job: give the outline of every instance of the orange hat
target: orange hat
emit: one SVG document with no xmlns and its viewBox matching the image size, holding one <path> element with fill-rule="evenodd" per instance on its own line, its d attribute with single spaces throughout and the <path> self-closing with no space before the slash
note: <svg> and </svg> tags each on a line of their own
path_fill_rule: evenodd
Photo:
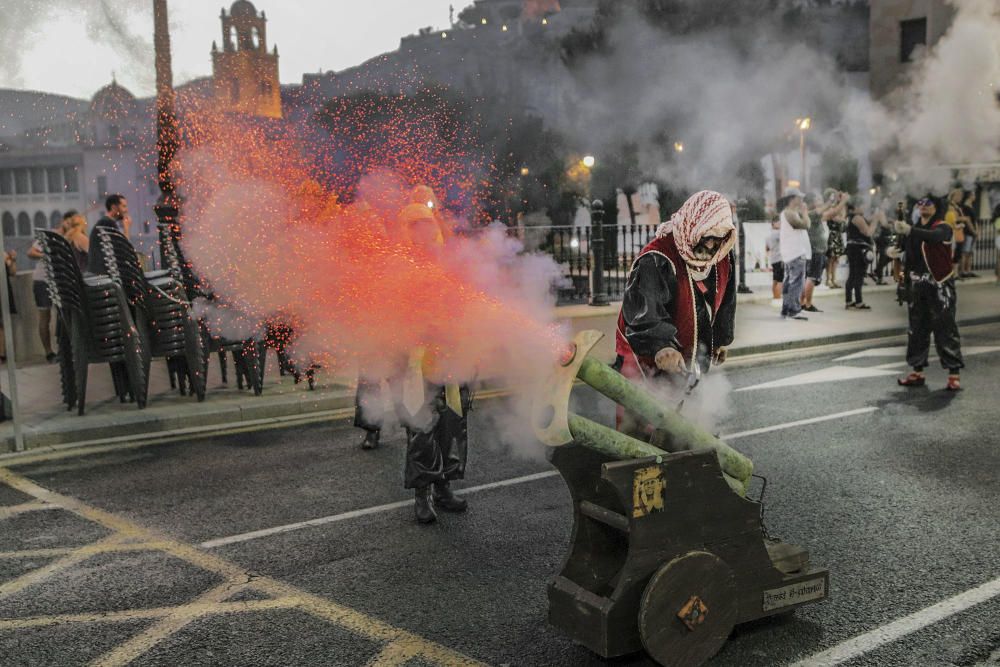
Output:
<svg viewBox="0 0 1000 667">
<path fill-rule="evenodd" d="M 404 207 L 400 213 L 398 218 L 404 238 L 412 242 L 412 238 L 410 234 L 410 226 L 421 221 L 432 224 L 437 231 L 436 238 L 436 243 L 443 243 L 444 239 L 439 226 L 438 222 L 434 216 L 432 209 L 425 204 L 417 203 L 412 203 Z"/>
<path fill-rule="evenodd" d="M 432 188 L 426 185 L 417 185 L 412 190 L 410 196 L 410 202 L 422 204 L 429 208 L 435 209 L 439 207 L 439 202 Z"/>
</svg>

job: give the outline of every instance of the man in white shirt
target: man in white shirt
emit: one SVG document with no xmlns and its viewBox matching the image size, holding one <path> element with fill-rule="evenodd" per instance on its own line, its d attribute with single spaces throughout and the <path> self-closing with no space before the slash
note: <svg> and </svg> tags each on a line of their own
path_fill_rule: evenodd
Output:
<svg viewBox="0 0 1000 667">
<path fill-rule="evenodd" d="M 785 206 L 780 215 L 780 249 L 784 272 L 781 317 L 799 320 L 808 320 L 802 313 L 801 298 L 804 290 L 806 270 L 812 254 L 808 230 L 810 226 L 810 218 L 804 202 L 804 194 L 799 190 L 791 187 L 784 195 Z"/>
</svg>

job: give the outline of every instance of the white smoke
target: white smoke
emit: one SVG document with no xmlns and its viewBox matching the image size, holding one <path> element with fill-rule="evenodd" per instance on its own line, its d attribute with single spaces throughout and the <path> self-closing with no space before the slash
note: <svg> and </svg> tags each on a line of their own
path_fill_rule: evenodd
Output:
<svg viewBox="0 0 1000 667">
<path fill-rule="evenodd" d="M 21 74 L 24 55 L 41 39 L 45 37 L 44 29 L 45 23 L 60 15 L 72 15 L 80 18 L 80 24 L 92 42 L 109 45 L 115 52 L 122 56 L 125 67 L 124 75 L 144 88 L 152 88 L 155 77 L 152 36 L 145 27 L 151 24 L 152 3 L 132 0 L 15 0 L 0 0 L 0 79 L 5 87 L 20 87 L 24 84 Z M 50 48 L 76 51 L 79 45 L 53 43 Z M 86 57 L 78 59 L 79 66 L 92 65 Z"/>
<path fill-rule="evenodd" d="M 834 149 L 864 162 L 873 154 L 885 171 L 907 173 L 912 186 L 933 184 L 939 190 L 948 186 L 948 170 L 928 170 L 935 165 L 997 161 L 1000 156 L 1000 108 L 995 100 L 1000 87 L 1000 8 L 995 0 L 951 0 L 956 12 L 951 28 L 911 69 L 910 75 L 885 101 L 872 101 L 863 76 L 851 75 L 829 55 L 815 47 L 816 40 L 781 28 L 778 9 L 763 9 L 759 17 L 734 26 L 721 21 L 681 34 L 661 29 L 625 7 L 606 31 L 604 47 L 568 65 L 552 61 L 527 74 L 538 98 L 531 103 L 545 114 L 550 125 L 570 134 L 571 143 L 597 153 L 618 151 L 626 141 L 639 144 L 641 171 L 687 190 L 709 188 L 732 193 L 739 185 L 734 176 L 740 162 L 798 148 L 794 119 L 809 115 L 814 121 L 808 137 L 811 150 Z M 789 0 L 776 5 L 780 9 L 799 8 L 806 11 L 831 3 Z M 691 3 L 686 12 L 708 11 L 702 4 Z M 674 141 L 684 142 L 684 153 L 674 153 Z M 737 3 L 714 1 L 720 11 Z M 832 3 L 850 11 L 857 2 Z M 732 10 L 729 23 L 738 21 Z"/>
<path fill-rule="evenodd" d="M 994 0 L 950 0 L 956 11 L 952 25 L 939 41 L 914 64 L 910 78 L 889 96 L 886 107 L 876 107 L 870 118 L 876 140 L 891 153 L 886 164 L 916 186 L 946 187 L 949 172 L 931 169 L 936 166 L 972 163 L 1000 162 L 1000 5 Z"/>
</svg>

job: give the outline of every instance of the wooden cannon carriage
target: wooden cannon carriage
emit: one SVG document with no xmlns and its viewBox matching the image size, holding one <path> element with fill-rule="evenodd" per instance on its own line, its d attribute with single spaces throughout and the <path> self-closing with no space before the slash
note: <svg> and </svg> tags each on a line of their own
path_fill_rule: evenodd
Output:
<svg viewBox="0 0 1000 667">
<path fill-rule="evenodd" d="M 539 439 L 551 446 L 550 459 L 568 485 L 574 505 L 574 523 L 570 550 L 561 570 L 549 585 L 549 622 L 579 643 L 607 659 L 643 650 L 664 667 L 700 665 L 718 652 L 736 624 L 783 613 L 828 597 L 829 571 L 810 566 L 806 550 L 764 536 L 760 504 L 745 497 L 753 465 L 745 457 L 659 403 L 638 386 L 586 355 L 603 335 L 589 330 L 578 335 L 570 352 L 545 389 L 545 399 L 536 403 L 535 428 Z M 677 451 L 667 452 L 568 412 L 568 400 L 574 379 L 579 378 L 664 431 Z"/>
</svg>

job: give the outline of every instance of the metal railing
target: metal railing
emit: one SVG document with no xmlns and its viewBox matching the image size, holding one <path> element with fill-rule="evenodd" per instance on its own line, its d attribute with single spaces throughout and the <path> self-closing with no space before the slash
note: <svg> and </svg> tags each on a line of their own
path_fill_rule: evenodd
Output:
<svg viewBox="0 0 1000 667">
<path fill-rule="evenodd" d="M 510 234 L 522 238 L 526 250 L 548 253 L 562 269 L 563 282 L 555 288 L 558 306 L 591 302 L 593 277 L 596 268 L 593 258 L 593 235 L 598 227 L 570 226 L 532 226 L 523 229 L 510 228 Z M 602 232 L 604 240 L 603 257 L 603 286 L 606 296 L 612 301 L 621 300 L 630 267 L 641 250 L 654 236 L 657 225 L 603 225 Z M 978 226 L 979 233 L 974 246 L 973 271 L 992 271 L 1000 259 L 994 240 L 995 234 L 991 220 L 982 219 Z"/>
<path fill-rule="evenodd" d="M 557 304 L 587 303 L 590 299 L 593 276 L 595 267 L 592 250 L 595 227 L 553 226 L 525 227 L 523 238 L 527 250 L 549 254 L 562 269 L 563 283 L 557 287 Z M 604 242 L 602 263 L 605 295 L 612 301 L 621 299 L 629 269 L 641 249 L 652 239 L 657 225 L 604 225 L 601 232 Z M 520 235 L 519 230 L 512 229 L 510 233 Z"/>
<path fill-rule="evenodd" d="M 994 270 L 1000 258 L 995 239 L 997 233 L 993 226 L 993 221 L 987 218 L 979 219 L 977 227 L 977 236 L 974 243 L 972 269 L 976 271 Z"/>
</svg>

